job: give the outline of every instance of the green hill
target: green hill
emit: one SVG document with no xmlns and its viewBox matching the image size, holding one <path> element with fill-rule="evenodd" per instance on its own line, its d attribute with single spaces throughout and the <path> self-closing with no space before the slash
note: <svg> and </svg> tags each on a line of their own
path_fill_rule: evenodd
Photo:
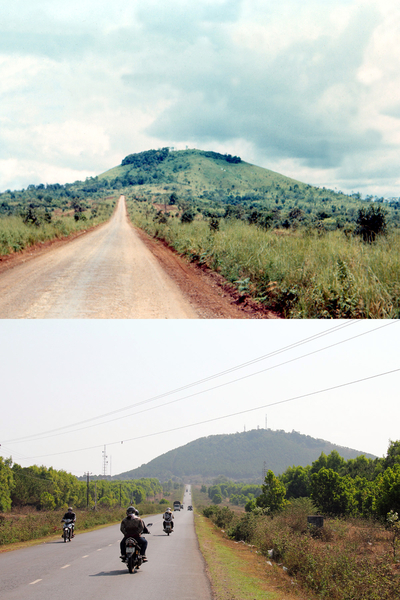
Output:
<svg viewBox="0 0 400 600">
<path fill-rule="evenodd" d="M 237 481 L 261 482 L 264 465 L 276 474 L 281 474 L 290 466 L 308 466 L 319 457 L 322 452 L 328 454 L 335 449 L 346 461 L 364 453 L 352 449 L 341 447 L 321 439 L 317 439 L 292 431 L 291 433 L 260 429 L 235 434 L 210 436 L 202 438 L 170 451 L 135 469 L 116 475 L 115 479 L 135 479 L 145 477 L 155 477 L 163 481 L 171 478 L 194 479 L 205 481 L 221 475 Z M 376 458 L 371 455 L 365 454 L 369 458 Z"/>
<path fill-rule="evenodd" d="M 230 215 L 253 222 L 263 223 L 262 211 L 269 213 L 268 226 L 288 228 L 302 224 L 327 230 L 343 229 L 354 221 L 359 209 L 373 200 L 379 204 L 384 203 L 388 220 L 397 226 L 400 222 L 400 202 L 395 200 L 388 202 L 381 198 L 369 197 L 363 200 L 359 193 L 348 194 L 306 184 L 268 169 L 245 162 L 240 157 L 194 149 L 177 151 L 164 148 L 129 155 L 122 160 L 121 164 L 96 177 L 97 185 L 106 185 L 114 189 L 121 188 L 131 199 L 145 199 L 160 204 L 169 205 L 171 193 L 176 197 L 178 206 L 183 210 L 189 206 L 205 217 L 225 217 Z"/>
</svg>

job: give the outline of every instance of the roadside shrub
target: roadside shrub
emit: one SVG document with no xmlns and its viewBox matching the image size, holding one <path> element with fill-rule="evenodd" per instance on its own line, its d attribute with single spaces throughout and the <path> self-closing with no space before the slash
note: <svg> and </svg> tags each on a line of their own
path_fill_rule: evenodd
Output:
<svg viewBox="0 0 400 600">
<path fill-rule="evenodd" d="M 310 498 L 297 498 L 290 501 L 290 503 L 283 511 L 281 517 L 286 526 L 294 532 L 303 533 L 307 532 L 307 517 L 317 513 L 316 507 Z"/>
</svg>

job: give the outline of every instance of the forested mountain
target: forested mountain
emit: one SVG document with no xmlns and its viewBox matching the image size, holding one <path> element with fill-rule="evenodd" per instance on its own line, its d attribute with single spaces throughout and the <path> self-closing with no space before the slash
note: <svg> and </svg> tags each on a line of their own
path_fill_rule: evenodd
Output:
<svg viewBox="0 0 400 600">
<path fill-rule="evenodd" d="M 194 441 L 166 453 L 140 467 L 115 476 L 116 479 L 130 479 L 144 477 L 156 477 L 163 481 L 173 478 L 195 479 L 206 481 L 220 475 L 239 481 L 262 482 L 263 469 L 271 470 L 276 474 L 281 474 L 290 466 L 307 466 L 319 458 L 322 452 L 328 454 L 335 449 L 346 461 L 364 453 L 355 450 L 338 446 L 327 441 L 306 436 L 294 431 L 290 433 L 281 430 L 277 431 L 260 429 L 235 434 L 207 436 Z M 366 457 L 374 458 L 371 454 Z"/>
</svg>

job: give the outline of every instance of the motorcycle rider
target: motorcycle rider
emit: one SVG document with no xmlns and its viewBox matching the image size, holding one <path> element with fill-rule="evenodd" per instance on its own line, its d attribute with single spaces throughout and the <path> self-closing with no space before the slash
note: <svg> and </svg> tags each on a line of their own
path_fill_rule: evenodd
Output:
<svg viewBox="0 0 400 600">
<path fill-rule="evenodd" d="M 72 522 L 72 537 L 74 537 L 74 531 L 76 518 L 76 514 L 73 511 L 72 507 L 68 507 L 68 509 L 63 518 L 62 521 L 67 520 L 71 520 Z"/>
<path fill-rule="evenodd" d="M 126 559 L 126 539 L 130 537 L 134 538 L 139 544 L 143 562 L 147 562 L 146 551 L 148 542 L 147 539 L 141 536 L 142 533 L 149 533 L 149 532 L 143 520 L 139 518 L 139 513 L 133 506 L 129 506 L 126 512 L 127 516 L 122 520 L 120 529 L 124 536 L 120 543 L 121 557 L 120 557 L 124 562 Z"/>
<path fill-rule="evenodd" d="M 164 518 L 163 525 L 164 529 L 167 522 L 171 524 L 171 531 L 173 530 L 174 524 L 173 522 L 174 516 L 172 512 L 170 507 L 168 507 L 166 511 L 163 515 L 163 520 Z"/>
</svg>

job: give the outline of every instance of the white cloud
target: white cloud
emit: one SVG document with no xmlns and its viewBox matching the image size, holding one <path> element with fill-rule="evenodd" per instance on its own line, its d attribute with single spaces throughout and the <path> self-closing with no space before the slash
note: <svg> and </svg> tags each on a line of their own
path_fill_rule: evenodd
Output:
<svg viewBox="0 0 400 600">
<path fill-rule="evenodd" d="M 396 181 L 394 157 L 400 142 L 400 73 L 398 69 L 400 10 L 394 0 L 320 0 L 265 2 L 261 0 L 200 0 L 193 5 L 186 0 L 150 0 L 146 3 L 117 0 L 111 5 L 103 0 L 63 3 L 58 0 L 7 3 L 0 11 L 4 34 L 0 38 L 0 84 L 3 90 L 0 141 L 0 158 L 21 161 L 36 159 L 40 176 L 40 163 L 60 168 L 99 172 L 111 167 L 126 154 L 161 145 L 184 144 L 228 149 L 257 164 L 293 164 L 302 172 L 329 175 L 328 180 L 346 181 L 354 167 L 354 181 L 370 165 L 388 165 L 386 180 L 371 182 L 400 195 Z M 0 180 L 0 188 L 8 187 L 7 178 Z M 359 177 L 358 188 L 366 181 Z"/>
</svg>

